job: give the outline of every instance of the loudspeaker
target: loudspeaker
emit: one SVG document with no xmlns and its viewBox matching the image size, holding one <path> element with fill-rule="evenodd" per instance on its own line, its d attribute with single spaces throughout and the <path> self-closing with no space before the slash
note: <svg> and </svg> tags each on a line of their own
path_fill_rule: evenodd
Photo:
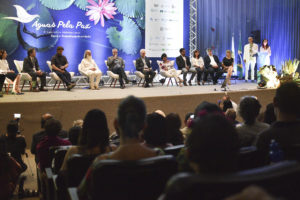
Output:
<svg viewBox="0 0 300 200">
<path fill-rule="evenodd" d="M 254 30 L 256 31 L 251 31 L 251 37 L 253 37 L 254 44 L 255 43 L 257 44 L 260 45 L 262 41 L 261 40 L 261 31 L 259 30 Z"/>
</svg>

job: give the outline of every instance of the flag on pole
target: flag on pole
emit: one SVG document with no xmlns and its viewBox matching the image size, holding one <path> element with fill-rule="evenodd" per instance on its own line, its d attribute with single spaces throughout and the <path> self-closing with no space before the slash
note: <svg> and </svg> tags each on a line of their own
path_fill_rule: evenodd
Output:
<svg viewBox="0 0 300 200">
<path fill-rule="evenodd" d="M 239 44 L 238 51 L 237 66 L 237 71 L 239 79 L 242 79 L 243 77 L 243 66 L 242 62 L 243 64 L 242 53 L 242 46 L 241 31 L 239 34 Z"/>
</svg>

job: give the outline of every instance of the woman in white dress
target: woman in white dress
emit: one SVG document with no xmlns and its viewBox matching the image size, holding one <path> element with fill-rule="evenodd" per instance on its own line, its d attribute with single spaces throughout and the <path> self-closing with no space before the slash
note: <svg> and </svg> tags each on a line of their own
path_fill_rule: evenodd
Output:
<svg viewBox="0 0 300 200">
<path fill-rule="evenodd" d="M 21 75 L 16 73 L 12 70 L 9 67 L 9 65 L 6 59 L 7 57 L 7 52 L 4 50 L 0 50 L 1 59 L 0 62 L 0 73 L 5 75 L 7 79 L 6 80 L 13 84 L 12 93 L 15 94 L 23 94 L 20 89 L 20 85 Z"/>
<path fill-rule="evenodd" d="M 204 73 L 205 73 L 204 63 L 203 59 L 200 55 L 200 51 L 199 50 L 195 50 L 193 53 L 193 58 L 192 56 L 191 63 L 192 67 L 196 69 L 197 73 L 197 84 L 200 85 L 200 82 L 202 78 L 202 83 L 204 86 L 204 81 L 202 75 Z"/>
<path fill-rule="evenodd" d="M 182 87 L 182 82 L 183 82 L 182 78 L 181 80 L 177 71 L 174 67 L 174 61 L 172 61 L 168 60 L 167 56 L 164 52 L 161 57 L 162 61 L 161 63 L 160 61 L 160 72 L 163 76 L 170 77 L 174 77 L 177 82 L 179 82 L 180 87 Z"/>
<path fill-rule="evenodd" d="M 90 89 L 95 90 L 95 89 L 98 90 L 99 88 L 99 83 L 101 79 L 102 73 L 100 69 L 98 67 L 96 63 L 92 57 L 91 51 L 90 50 L 86 50 L 84 54 L 84 57 L 81 62 L 79 66 L 79 70 L 89 77 L 90 87 Z"/>
<path fill-rule="evenodd" d="M 263 53 L 267 53 L 267 54 L 263 63 L 262 63 L 263 65 L 262 66 L 266 65 L 270 65 L 270 64 L 271 48 L 268 43 L 268 40 L 266 39 L 264 39 L 262 43 L 262 46 L 260 48 L 260 52 Z"/>
</svg>

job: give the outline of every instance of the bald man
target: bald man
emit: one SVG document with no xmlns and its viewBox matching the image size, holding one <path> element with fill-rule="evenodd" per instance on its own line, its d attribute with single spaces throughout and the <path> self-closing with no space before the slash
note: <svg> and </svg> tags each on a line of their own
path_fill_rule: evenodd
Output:
<svg viewBox="0 0 300 200">
<path fill-rule="evenodd" d="M 47 120 L 52 119 L 54 118 L 52 114 L 48 113 L 46 113 L 42 115 L 41 120 L 41 128 L 42 130 L 37 133 L 36 133 L 32 136 L 31 151 L 32 154 L 36 155 L 36 147 L 41 140 L 46 136 L 46 133 L 44 129 L 45 124 Z M 59 135 L 59 137 L 63 138 L 67 138 L 68 137 L 68 133 L 66 131 L 62 130 Z M 37 157 L 35 157 L 35 160 L 37 164 L 38 162 Z"/>
</svg>

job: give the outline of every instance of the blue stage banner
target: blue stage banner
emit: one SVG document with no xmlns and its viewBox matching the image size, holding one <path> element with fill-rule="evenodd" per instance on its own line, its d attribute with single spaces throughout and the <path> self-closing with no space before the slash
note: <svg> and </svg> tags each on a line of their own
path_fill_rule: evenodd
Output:
<svg viewBox="0 0 300 200">
<path fill-rule="evenodd" d="M 78 73 L 78 65 L 83 57 L 84 51 L 88 49 L 92 51 L 93 57 L 104 74 L 107 70 L 104 62 L 111 54 L 112 47 L 119 49 L 119 55 L 124 58 L 126 66 L 126 70 L 133 72 L 135 71 L 132 61 L 139 57 L 139 50 L 145 47 L 145 0 L 63 0 L 65 1 L 57 0 L 1 0 L 0 15 L 0 48 L 5 50 L 9 53 L 8 60 L 11 67 L 14 67 L 13 60 L 23 60 L 27 55 L 27 49 L 32 48 L 36 48 L 37 52 L 37 57 L 41 66 L 44 71 L 49 71 L 46 61 L 50 59 L 56 52 L 56 46 L 63 46 L 65 50 L 64 54 L 67 58 L 70 66 L 68 70 Z M 188 29 L 189 25 L 186 19 L 189 15 L 188 10 L 188 2 L 185 1 L 185 14 L 184 27 L 186 30 L 184 34 L 184 47 L 188 49 Z"/>
</svg>

